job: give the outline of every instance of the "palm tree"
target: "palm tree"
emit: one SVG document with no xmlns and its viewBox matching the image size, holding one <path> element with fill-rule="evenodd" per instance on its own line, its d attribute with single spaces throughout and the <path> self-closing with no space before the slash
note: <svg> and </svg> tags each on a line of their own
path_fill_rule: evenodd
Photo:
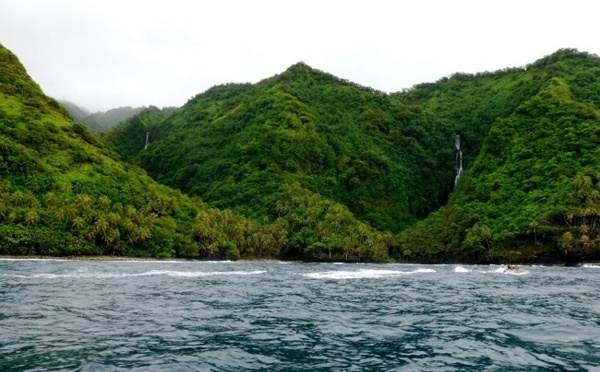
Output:
<svg viewBox="0 0 600 372">
<path fill-rule="evenodd" d="M 72 227 L 79 230 L 83 228 L 85 225 L 85 221 L 82 217 L 78 216 L 74 218 L 72 222 Z"/>
<path fill-rule="evenodd" d="M 118 241 L 120 237 L 120 233 L 118 229 L 111 229 L 107 230 L 103 237 L 104 240 L 107 244 L 109 246 L 113 245 L 116 241 Z"/>
<path fill-rule="evenodd" d="M 50 192 L 46 194 L 45 199 L 45 203 L 46 207 L 50 208 L 54 208 L 55 207 L 59 204 L 60 200 L 57 196 L 57 195 L 51 192 Z"/>
<path fill-rule="evenodd" d="M 10 193 L 11 187 L 11 185 L 9 181 L 7 180 L 2 180 L 4 181 L 0 182 L 0 194 L 6 194 Z"/>
<path fill-rule="evenodd" d="M 26 225 L 32 225 L 38 222 L 40 218 L 39 214 L 34 210 L 30 210 L 25 214 L 24 221 Z"/>
<path fill-rule="evenodd" d="M 141 243 L 145 241 L 151 237 L 151 229 L 147 227 L 143 226 L 138 231 L 137 238 L 137 242 L 140 243 Z"/>
<path fill-rule="evenodd" d="M 12 193 L 11 201 L 14 206 L 21 206 L 23 203 L 25 199 L 25 195 L 24 193 L 20 191 L 15 191 L 17 192 Z"/>
<path fill-rule="evenodd" d="M 0 219 L 5 218 L 7 217 L 8 213 L 8 208 L 7 203 L 3 200 L 0 199 Z"/>
<path fill-rule="evenodd" d="M 100 236 L 104 236 L 109 228 L 109 225 L 105 218 L 100 217 L 96 222 L 94 225 L 94 230 L 96 234 Z"/>
<path fill-rule="evenodd" d="M 98 205 L 101 210 L 106 211 L 110 208 L 111 204 L 111 200 L 105 195 L 103 195 L 98 198 Z"/>
<path fill-rule="evenodd" d="M 120 218 L 118 214 L 113 212 L 111 212 L 106 215 L 106 219 L 109 224 L 109 226 L 114 228 L 115 227 L 119 224 Z"/>
<path fill-rule="evenodd" d="M 79 208 L 85 210 L 90 209 L 93 204 L 93 199 L 89 196 L 86 194 L 79 194 L 75 199 L 74 204 Z"/>
</svg>

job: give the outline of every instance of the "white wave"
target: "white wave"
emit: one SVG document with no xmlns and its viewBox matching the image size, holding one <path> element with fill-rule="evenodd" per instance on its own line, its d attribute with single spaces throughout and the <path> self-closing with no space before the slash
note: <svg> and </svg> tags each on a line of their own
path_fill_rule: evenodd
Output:
<svg viewBox="0 0 600 372">
<path fill-rule="evenodd" d="M 351 279 L 374 278 L 390 277 L 424 273 L 435 273 L 436 271 L 432 269 L 419 269 L 412 271 L 383 270 L 366 269 L 355 271 L 335 271 L 312 273 L 302 274 L 306 277 L 316 279 Z"/>
<path fill-rule="evenodd" d="M 119 278 L 163 275 L 173 277 L 203 277 L 216 276 L 257 275 L 265 273 L 267 271 L 225 271 L 213 272 L 191 271 L 152 270 L 147 272 L 137 273 L 96 273 L 82 272 L 59 274 L 44 273 L 28 275 L 12 275 L 6 274 L 3 276 L 11 276 L 17 278 L 41 278 L 45 279 L 68 278 L 91 278 L 102 279 Z"/>
<path fill-rule="evenodd" d="M 494 270 L 486 271 L 478 271 L 479 273 L 486 274 L 493 273 L 498 274 L 513 275 L 520 276 L 529 274 L 531 272 L 522 269 L 516 270 L 510 270 L 508 269 L 504 266 L 500 266 Z"/>
<path fill-rule="evenodd" d="M 471 270 L 467 269 L 462 266 L 456 266 L 454 270 L 454 272 L 459 273 L 464 273 L 471 272 Z"/>
<path fill-rule="evenodd" d="M 600 264 L 583 264 L 582 267 L 587 268 L 593 268 L 600 269 Z"/>
<path fill-rule="evenodd" d="M 267 272 L 260 270 L 254 271 L 231 271 L 209 272 L 205 272 L 197 271 L 193 272 L 187 271 L 176 271 L 158 270 L 154 270 L 146 273 L 142 273 L 141 275 L 166 275 L 176 277 L 194 277 L 217 276 L 245 275 L 257 275 L 262 274 Z"/>
<path fill-rule="evenodd" d="M 75 258 L 29 258 L 25 256 L 22 258 L 0 258 L 0 261 L 47 261 L 70 262 L 108 262 L 117 264 L 120 263 L 185 263 L 196 263 L 200 264 L 207 263 L 233 263 L 237 261 L 229 260 L 219 260 L 205 261 L 199 260 L 193 261 L 182 259 L 177 259 L 157 260 L 141 258 L 142 259 L 109 259 L 111 258 L 104 259 L 101 257 L 97 259 L 89 259 L 84 256 L 80 256 Z"/>
<path fill-rule="evenodd" d="M 60 261 L 62 262 L 69 261 L 71 260 L 59 258 L 30 258 L 24 257 L 22 258 L 0 258 L 0 261 L 21 261 L 25 262 L 30 261 Z"/>
<path fill-rule="evenodd" d="M 507 270 L 503 273 L 507 275 L 512 275 L 519 276 L 526 275 L 530 273 L 529 271 L 521 270 L 517 271 L 511 270 Z"/>
<path fill-rule="evenodd" d="M 236 261 L 228 260 L 223 260 L 203 261 L 201 260 L 193 261 L 181 259 L 177 260 L 159 260 L 143 259 L 139 259 L 123 260 L 120 259 L 116 260 L 105 260 L 112 263 L 166 263 L 168 264 L 175 263 L 192 264 L 190 263 L 201 264 L 232 263 Z M 96 261 L 104 262 L 101 259 Z"/>
<path fill-rule="evenodd" d="M 228 260 L 214 260 L 210 261 L 196 261 L 199 263 L 233 263 L 236 261 Z"/>
<path fill-rule="evenodd" d="M 168 264 L 175 263 L 189 263 L 189 261 L 183 260 L 150 260 L 146 259 L 138 260 L 133 259 L 135 260 L 106 260 L 107 262 L 116 263 L 164 263 Z M 106 262 L 102 260 L 101 260 L 97 260 L 101 262 Z"/>
</svg>

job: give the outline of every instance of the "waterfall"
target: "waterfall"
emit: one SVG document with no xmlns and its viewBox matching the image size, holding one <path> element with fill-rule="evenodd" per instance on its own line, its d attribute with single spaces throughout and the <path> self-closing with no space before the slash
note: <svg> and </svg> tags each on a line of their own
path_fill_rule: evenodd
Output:
<svg viewBox="0 0 600 372">
<path fill-rule="evenodd" d="M 144 150 L 146 150 L 148 146 L 149 140 L 149 132 L 147 132 L 145 143 Z"/>
<path fill-rule="evenodd" d="M 459 178 L 462 173 L 463 169 L 462 158 L 462 151 L 460 141 L 460 136 L 456 135 L 455 139 L 456 157 L 456 168 L 455 187 L 457 183 Z"/>
</svg>

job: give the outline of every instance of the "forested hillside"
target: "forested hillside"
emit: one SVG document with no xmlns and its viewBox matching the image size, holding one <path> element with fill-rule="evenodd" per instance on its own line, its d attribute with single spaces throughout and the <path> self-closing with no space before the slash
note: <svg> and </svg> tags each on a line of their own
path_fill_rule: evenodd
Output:
<svg viewBox="0 0 600 372">
<path fill-rule="evenodd" d="M 109 254 L 120 255 L 249 258 L 260 257 L 317 260 L 353 260 L 439 262 L 575 261 L 600 258 L 600 58 L 573 50 L 561 50 L 525 67 L 473 75 L 457 74 L 395 94 L 386 94 L 342 80 L 301 63 L 256 84 L 231 84 L 212 87 L 175 111 L 149 107 L 98 137 L 81 124 L 73 123 L 65 109 L 41 92 L 12 53 L 0 46 L 0 254 Z M 457 180 L 457 135 L 460 142 L 464 171 Z"/>
<path fill-rule="evenodd" d="M 345 205 L 359 219 L 379 229 L 395 232 L 402 230 L 438 207 L 448 191 L 447 184 L 453 177 L 452 134 L 442 137 L 429 118 L 401 103 L 392 102 L 385 94 L 346 82 L 302 64 L 296 64 L 280 75 L 253 85 L 228 85 L 215 87 L 197 96 L 166 120 L 149 129 L 151 140 L 147 150 L 140 154 L 137 162 L 159 181 L 194 195 L 198 195 L 213 206 L 228 207 L 254 218 L 277 218 L 277 203 L 289 200 L 289 187 L 300 187 L 334 202 Z M 118 149 L 120 138 L 109 133 L 110 142 L 125 159 L 132 160 L 135 155 Z M 143 143 L 138 136 L 138 150 Z"/>
<path fill-rule="evenodd" d="M 503 260 L 528 261 L 579 260 L 600 257 L 599 225 L 600 221 L 600 58 L 572 50 L 561 50 L 524 68 L 474 76 L 457 75 L 434 84 L 421 85 L 397 98 L 417 105 L 453 126 L 468 142 L 467 152 L 468 166 L 446 206 L 401 234 L 402 250 L 398 255 L 410 260 L 441 261 L 453 260 L 478 262 Z"/>
<path fill-rule="evenodd" d="M 266 225 L 251 221 L 227 211 L 213 209 L 174 190 L 156 183 L 140 169 L 115 160 L 115 154 L 101 145 L 85 126 L 72 122 L 68 113 L 54 100 L 44 95 L 39 86 L 32 81 L 15 55 L 0 45 L 0 254 L 37 255 L 117 255 L 171 257 L 278 257 L 287 240 L 286 229 L 279 224 Z"/>
<path fill-rule="evenodd" d="M 158 181 L 202 198 L 214 207 L 230 208 L 253 219 L 271 221 L 283 218 L 288 225 L 293 255 L 316 251 L 319 256 L 330 257 L 331 251 L 344 252 L 350 246 L 358 226 L 370 226 L 381 231 L 393 233 L 401 231 L 440 206 L 450 192 L 454 169 L 453 136 L 449 131 L 440 131 L 428 116 L 400 102 L 394 102 L 385 94 L 344 81 L 300 63 L 293 66 L 281 74 L 256 84 L 228 85 L 214 87 L 194 98 L 164 121 L 143 126 L 139 120 L 132 120 L 106 134 L 107 142 L 126 160 L 142 166 Z M 142 150 L 146 131 L 151 139 L 146 151 Z M 122 146 L 135 137 L 135 145 Z M 141 151 L 132 153 L 132 147 Z"/>
<path fill-rule="evenodd" d="M 217 86 L 199 95 L 166 120 L 153 123 L 149 129 L 151 141 L 147 151 L 129 152 L 117 149 L 125 135 L 111 136 L 110 144 L 126 159 L 142 166 L 159 181 L 201 197 L 214 206 L 228 207 L 252 218 L 272 220 L 282 217 L 294 227 L 290 213 L 307 212 L 306 223 L 322 218 L 313 208 L 293 202 L 291 188 L 347 209 L 356 219 L 381 231 L 399 233 L 400 245 L 391 244 L 393 257 L 403 260 L 429 261 L 566 260 L 594 257 L 598 249 L 598 130 L 599 58 L 572 50 L 562 50 L 525 67 L 477 74 L 456 74 L 434 83 L 421 84 L 404 92 L 388 95 L 344 81 L 299 63 L 283 73 L 255 84 Z M 291 229 L 290 234 L 297 247 L 335 243 L 321 237 L 318 229 Z M 455 136 L 459 135 L 465 171 L 455 187 L 456 161 Z M 141 150 L 142 142 L 138 135 L 136 149 Z"/>
</svg>

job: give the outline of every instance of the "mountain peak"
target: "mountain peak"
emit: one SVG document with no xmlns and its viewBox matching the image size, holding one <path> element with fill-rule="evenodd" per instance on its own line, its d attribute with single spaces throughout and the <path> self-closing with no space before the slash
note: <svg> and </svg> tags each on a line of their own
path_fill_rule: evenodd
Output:
<svg viewBox="0 0 600 372">
<path fill-rule="evenodd" d="M 542 58 L 536 61 L 527 67 L 542 67 L 554 64 L 560 62 L 565 61 L 569 61 L 576 62 L 574 61 L 594 60 L 596 64 L 600 64 L 600 60 L 598 56 L 587 52 L 583 52 L 573 48 L 562 48 L 553 53 Z"/>
<path fill-rule="evenodd" d="M 304 62 L 303 61 L 299 61 L 299 62 L 293 64 L 285 70 L 288 71 L 304 71 L 308 70 L 310 71 L 314 70 L 313 68 Z"/>
<path fill-rule="evenodd" d="M 0 44 L 0 75 L 4 76 L 0 82 L 16 86 L 22 86 L 26 85 L 28 88 L 40 92 L 42 91 L 37 84 L 33 82 L 31 78 L 27 73 L 25 68 L 21 63 L 17 56 Z"/>
</svg>

